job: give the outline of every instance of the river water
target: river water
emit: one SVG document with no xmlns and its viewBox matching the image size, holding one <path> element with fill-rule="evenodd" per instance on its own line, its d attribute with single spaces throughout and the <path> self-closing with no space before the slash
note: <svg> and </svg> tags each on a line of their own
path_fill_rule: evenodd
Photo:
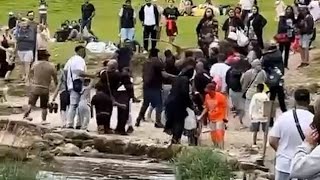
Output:
<svg viewBox="0 0 320 180">
<path fill-rule="evenodd" d="M 172 167 L 168 163 L 152 162 L 152 160 L 138 157 L 127 156 L 123 156 L 109 155 L 113 158 L 107 158 L 103 159 L 97 158 L 75 157 L 56 157 L 57 163 L 54 168 L 52 168 L 45 170 L 39 171 L 36 178 L 38 180 L 99 180 L 120 179 L 124 179 L 129 180 L 133 179 L 152 180 L 175 180 L 173 173 Z"/>
</svg>

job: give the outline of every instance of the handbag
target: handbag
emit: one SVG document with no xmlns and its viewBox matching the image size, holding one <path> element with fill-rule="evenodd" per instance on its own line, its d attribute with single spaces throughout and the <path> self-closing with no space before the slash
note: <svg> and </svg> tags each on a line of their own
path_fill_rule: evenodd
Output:
<svg viewBox="0 0 320 180">
<path fill-rule="evenodd" d="M 71 67 L 70 68 L 70 72 L 71 78 L 73 85 L 73 90 L 78 93 L 81 93 L 83 87 L 83 83 L 81 79 L 73 79 L 73 77 Z"/>
<path fill-rule="evenodd" d="M 278 33 L 280 34 L 277 34 L 274 36 L 274 40 L 278 43 L 285 43 L 290 41 L 288 37 L 287 33 Z"/>
<path fill-rule="evenodd" d="M 261 71 L 257 72 L 254 78 L 249 84 L 242 96 L 242 98 L 246 99 L 246 94 L 249 89 L 252 85 L 254 81 L 255 81 L 257 77 L 260 72 Z"/>
<path fill-rule="evenodd" d="M 249 43 L 250 42 L 248 37 L 245 35 L 244 31 L 237 29 L 236 33 L 237 35 L 237 42 L 238 46 L 243 47 L 247 46 Z"/>
<path fill-rule="evenodd" d="M 195 113 L 191 108 L 187 107 L 186 110 L 188 114 L 189 115 L 185 118 L 184 129 L 187 130 L 192 130 L 197 128 L 197 119 Z"/>
<path fill-rule="evenodd" d="M 300 124 L 299 121 L 296 110 L 296 108 L 294 108 L 293 111 L 293 115 L 297 129 L 302 140 L 303 142 L 305 140 L 305 136 L 303 132 Z"/>
</svg>

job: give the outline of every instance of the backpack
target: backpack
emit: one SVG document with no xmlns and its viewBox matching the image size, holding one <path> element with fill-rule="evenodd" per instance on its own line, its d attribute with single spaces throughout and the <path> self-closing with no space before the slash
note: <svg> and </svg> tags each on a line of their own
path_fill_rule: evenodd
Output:
<svg viewBox="0 0 320 180">
<path fill-rule="evenodd" d="M 267 74 L 267 78 L 266 83 L 269 88 L 277 86 L 281 86 L 283 83 L 283 75 L 280 69 L 276 67 L 275 67 L 271 69 L 270 70 Z"/>
<path fill-rule="evenodd" d="M 233 68 L 231 69 L 230 70 L 228 78 L 230 79 L 227 80 L 228 84 L 228 86 L 232 91 L 237 92 L 241 92 L 242 88 L 241 89 L 241 84 L 240 79 L 241 81 L 242 72 L 239 70 Z"/>
</svg>

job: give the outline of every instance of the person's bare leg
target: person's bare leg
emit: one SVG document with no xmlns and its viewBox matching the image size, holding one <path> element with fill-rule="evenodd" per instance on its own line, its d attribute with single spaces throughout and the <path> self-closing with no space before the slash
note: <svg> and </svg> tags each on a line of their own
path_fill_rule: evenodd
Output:
<svg viewBox="0 0 320 180">
<path fill-rule="evenodd" d="M 27 62 L 26 61 L 24 65 L 25 73 L 25 81 L 28 82 L 29 80 L 30 67 L 31 63 Z"/>
<path fill-rule="evenodd" d="M 300 52 L 301 59 L 302 63 L 305 63 L 305 48 L 303 48 L 301 47 L 299 52 Z"/>
<path fill-rule="evenodd" d="M 305 63 L 309 63 L 309 48 L 305 48 L 304 50 L 305 62 Z"/>
<path fill-rule="evenodd" d="M 11 75 L 12 71 L 7 71 L 5 76 L 5 80 L 9 80 L 9 79 Z"/>
</svg>

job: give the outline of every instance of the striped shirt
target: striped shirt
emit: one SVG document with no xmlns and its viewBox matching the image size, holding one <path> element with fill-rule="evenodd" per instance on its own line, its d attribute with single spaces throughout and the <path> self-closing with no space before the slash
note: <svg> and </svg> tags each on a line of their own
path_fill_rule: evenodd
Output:
<svg viewBox="0 0 320 180">
<path fill-rule="evenodd" d="M 39 9 L 38 7 L 39 11 L 39 14 L 47 14 L 47 12 L 48 6 L 45 4 L 40 4 Z"/>
</svg>

